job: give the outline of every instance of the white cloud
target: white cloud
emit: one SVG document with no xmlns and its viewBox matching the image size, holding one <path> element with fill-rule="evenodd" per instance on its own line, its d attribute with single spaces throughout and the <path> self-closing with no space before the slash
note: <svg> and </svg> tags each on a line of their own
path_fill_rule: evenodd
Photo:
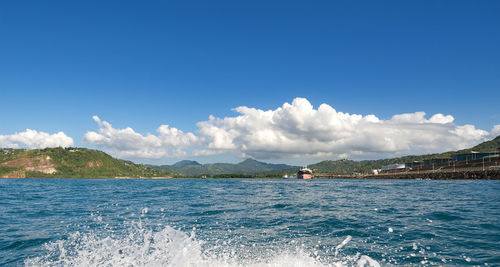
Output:
<svg viewBox="0 0 500 267">
<path fill-rule="evenodd" d="M 440 152 L 465 148 L 475 145 L 490 138 L 493 133 L 500 131 L 500 125 L 495 126 L 491 134 L 472 125 L 457 126 L 453 123 L 454 119 L 451 115 L 436 114 L 427 119 L 424 112 L 419 112 L 394 115 L 390 120 L 383 120 L 373 115 L 362 115 L 339 112 L 327 104 L 322 104 L 316 110 L 306 98 L 295 98 L 291 104 L 287 103 L 274 110 L 262 110 L 243 106 L 234 109 L 241 115 L 233 117 L 218 118 L 210 116 L 208 121 L 198 122 L 199 133 L 208 140 L 204 153 L 208 155 L 210 151 L 243 153 L 247 156 L 263 159 L 305 157 L 331 158 L 350 157 L 359 158 Z"/>
<path fill-rule="evenodd" d="M 114 129 L 111 124 L 105 121 L 101 121 L 98 116 L 93 116 L 94 121 L 98 122 L 99 132 L 89 131 L 84 136 L 84 141 L 88 143 L 105 149 L 111 154 L 118 157 L 131 158 L 147 158 L 178 157 L 183 156 L 187 153 L 183 149 L 193 145 L 199 144 L 200 139 L 191 133 L 185 133 L 175 128 L 171 128 L 167 125 L 162 125 L 157 129 L 158 135 L 154 135 L 149 133 L 143 135 L 136 132 L 130 127 L 123 129 Z"/>
<path fill-rule="evenodd" d="M 59 147 L 66 147 L 73 146 L 74 143 L 72 138 L 67 136 L 64 132 L 60 132 L 53 134 L 43 132 L 39 132 L 35 130 L 27 129 L 23 132 L 17 133 L 10 135 L 0 135 L 0 147 L 9 148 L 36 148 Z"/>
<path fill-rule="evenodd" d="M 209 116 L 209 120 L 198 123 L 198 136 L 164 125 L 157 128 L 157 135 L 136 133 L 132 128 L 116 129 L 108 122 L 100 120 L 97 116 L 92 117 L 99 124 L 99 130 L 87 132 L 84 137 L 84 141 L 105 150 L 115 156 L 126 158 L 138 158 L 155 159 L 169 157 L 210 156 L 225 154 L 231 154 L 238 157 L 252 157 L 258 159 L 287 159 L 298 158 L 335 159 L 340 158 L 369 159 L 414 154 L 434 153 L 471 147 L 479 143 L 493 138 L 500 134 L 500 125 L 496 125 L 490 132 L 478 129 L 473 125 L 455 125 L 453 116 L 438 113 L 426 118 L 426 112 L 407 113 L 394 115 L 389 119 L 381 119 L 372 114 L 364 115 L 339 112 L 327 104 L 323 104 L 315 109 L 306 98 L 295 98 L 292 103 L 286 103 L 273 110 L 263 110 L 242 106 L 234 109 L 240 115 L 220 118 Z"/>
<path fill-rule="evenodd" d="M 490 132 L 490 139 L 492 139 L 498 136 L 500 136 L 500 125 L 495 125 Z"/>
</svg>

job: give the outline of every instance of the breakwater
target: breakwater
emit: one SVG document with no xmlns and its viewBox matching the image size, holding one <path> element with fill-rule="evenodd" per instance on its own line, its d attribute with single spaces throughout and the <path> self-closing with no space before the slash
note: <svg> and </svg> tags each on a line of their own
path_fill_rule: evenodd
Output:
<svg viewBox="0 0 500 267">
<path fill-rule="evenodd" d="M 432 170 L 422 171 L 400 172 L 384 173 L 375 175 L 373 174 L 357 174 L 347 175 L 325 174 L 319 174 L 314 176 L 315 179 L 422 179 L 445 180 L 459 180 L 463 179 L 474 180 L 500 180 L 500 170 L 496 169 L 468 168 L 462 168 L 464 169 L 448 170 Z"/>
<path fill-rule="evenodd" d="M 418 173 L 414 172 L 404 173 L 378 174 L 380 175 L 368 175 L 359 177 L 357 178 L 374 179 L 423 179 L 446 180 L 456 180 L 460 179 L 481 180 L 500 180 L 500 171 L 496 170 L 460 170 L 462 171 L 444 172 L 424 172 Z"/>
</svg>

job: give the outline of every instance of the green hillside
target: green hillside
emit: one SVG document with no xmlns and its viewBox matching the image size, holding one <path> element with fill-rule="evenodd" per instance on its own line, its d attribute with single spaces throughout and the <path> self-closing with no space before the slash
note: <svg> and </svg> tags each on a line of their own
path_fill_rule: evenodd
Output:
<svg viewBox="0 0 500 267">
<path fill-rule="evenodd" d="M 291 168 L 294 166 L 283 164 L 272 164 L 261 162 L 251 159 L 247 159 L 237 164 L 224 163 L 204 164 L 202 165 L 195 161 L 182 161 L 172 165 L 168 165 L 156 166 L 156 168 L 168 171 L 168 172 L 194 176 L 207 175 L 207 176 L 220 175 L 227 175 L 231 174 L 238 175 L 244 175 L 246 176 L 268 171 L 273 171 Z"/>
<path fill-rule="evenodd" d="M 479 152 L 497 152 L 500 147 L 500 136 L 497 136 L 495 139 L 488 141 L 482 143 L 469 150 L 471 150 Z M 471 151 L 466 151 L 469 152 Z"/>
<path fill-rule="evenodd" d="M 171 166 L 180 167 L 182 167 L 194 165 L 202 165 L 196 161 L 184 160 L 178 162 Z"/>
<path fill-rule="evenodd" d="M 142 165 L 114 158 L 101 151 L 83 148 L 62 148 L 57 148 L 35 149 L 30 150 L 22 149 L 0 149 L 0 177 L 24 178 L 25 177 L 41 178 L 46 177 L 79 178 L 103 178 L 126 177 L 162 177 L 167 176 L 166 172 L 161 170 L 155 169 Z"/>
</svg>

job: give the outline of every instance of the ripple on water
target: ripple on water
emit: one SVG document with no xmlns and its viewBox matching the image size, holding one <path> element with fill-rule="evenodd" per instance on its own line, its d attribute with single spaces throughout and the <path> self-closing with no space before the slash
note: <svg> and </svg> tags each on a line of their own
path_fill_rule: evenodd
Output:
<svg viewBox="0 0 500 267">
<path fill-rule="evenodd" d="M 500 217 L 500 181 L 428 181 L 314 180 L 310 181 L 284 180 L 108 180 L 53 179 L 49 180 L 0 180 L 0 265 L 73 265 L 180 266 L 184 265 L 203 266 L 355 266 L 359 263 L 369 264 L 371 259 L 384 266 L 397 265 L 499 265 Z M 339 249 L 336 248 L 349 236 L 350 240 Z"/>
<path fill-rule="evenodd" d="M 464 218 L 457 214 L 457 213 L 449 211 L 436 211 L 426 215 L 426 217 L 430 218 L 430 219 L 443 221 L 448 222 L 458 220 L 463 220 Z"/>
</svg>

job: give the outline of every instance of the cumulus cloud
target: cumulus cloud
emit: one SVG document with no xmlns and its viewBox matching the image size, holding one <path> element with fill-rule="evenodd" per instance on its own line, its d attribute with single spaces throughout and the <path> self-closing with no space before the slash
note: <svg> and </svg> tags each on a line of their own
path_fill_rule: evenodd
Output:
<svg viewBox="0 0 500 267">
<path fill-rule="evenodd" d="M 114 129 L 110 123 L 103 121 L 97 116 L 93 116 L 94 121 L 99 125 L 99 132 L 89 131 L 84 136 L 84 141 L 88 143 L 105 149 L 111 154 L 115 156 L 127 158 L 149 158 L 178 157 L 186 155 L 185 148 L 198 144 L 201 140 L 192 133 L 184 133 L 183 131 L 164 125 L 159 126 L 157 130 L 157 136 L 149 133 L 143 135 L 136 132 L 130 127 L 123 129 Z"/>
<path fill-rule="evenodd" d="M 36 148 L 59 147 L 66 147 L 73 146 L 74 143 L 72 138 L 67 136 L 64 132 L 60 132 L 53 134 L 51 134 L 30 129 L 27 129 L 23 132 L 17 133 L 10 135 L 0 135 L 0 147 L 9 148 Z"/>
<path fill-rule="evenodd" d="M 234 109 L 240 115 L 232 117 L 218 118 L 210 116 L 208 121 L 198 122 L 199 134 L 207 139 L 205 154 L 220 152 L 239 152 L 249 156 L 262 159 L 303 157 L 336 158 L 346 157 L 365 158 L 399 154 L 417 154 L 460 149 L 469 147 L 491 138 L 493 134 L 500 131 L 500 125 L 495 126 L 491 133 L 480 129 L 476 129 L 474 125 L 456 125 L 452 115 L 435 114 L 427 119 L 425 112 L 398 114 L 387 120 L 383 120 L 372 114 L 367 115 L 351 114 L 337 111 L 331 106 L 322 103 L 316 110 L 306 98 L 295 98 L 291 104 L 287 103 L 274 110 L 263 110 L 242 106 Z"/>
<path fill-rule="evenodd" d="M 498 136 L 500 136 L 500 125 L 495 125 L 490 132 L 490 139 L 492 139 Z"/>
<path fill-rule="evenodd" d="M 156 134 L 142 134 L 135 132 L 132 128 L 116 129 L 109 123 L 96 116 L 92 117 L 99 126 L 98 132 L 90 131 L 85 134 L 84 141 L 105 150 L 115 156 L 126 158 L 144 158 L 149 159 L 169 157 L 210 156 L 227 153 L 240 157 L 252 157 L 258 159 L 289 159 L 302 157 L 324 159 L 352 158 L 357 159 L 366 159 L 415 154 L 434 153 L 467 148 L 500 135 L 500 125 L 495 125 L 490 132 L 478 129 L 473 125 L 455 125 L 453 116 L 438 113 L 428 116 L 423 112 L 397 114 L 388 119 L 382 119 L 372 114 L 367 115 L 343 113 L 324 103 L 316 108 L 305 98 L 295 98 L 292 103 L 286 103 L 273 110 L 264 110 L 243 106 L 234 109 L 239 115 L 220 118 L 211 115 L 207 121 L 198 122 L 198 135 L 164 125 L 159 126 Z"/>
</svg>

